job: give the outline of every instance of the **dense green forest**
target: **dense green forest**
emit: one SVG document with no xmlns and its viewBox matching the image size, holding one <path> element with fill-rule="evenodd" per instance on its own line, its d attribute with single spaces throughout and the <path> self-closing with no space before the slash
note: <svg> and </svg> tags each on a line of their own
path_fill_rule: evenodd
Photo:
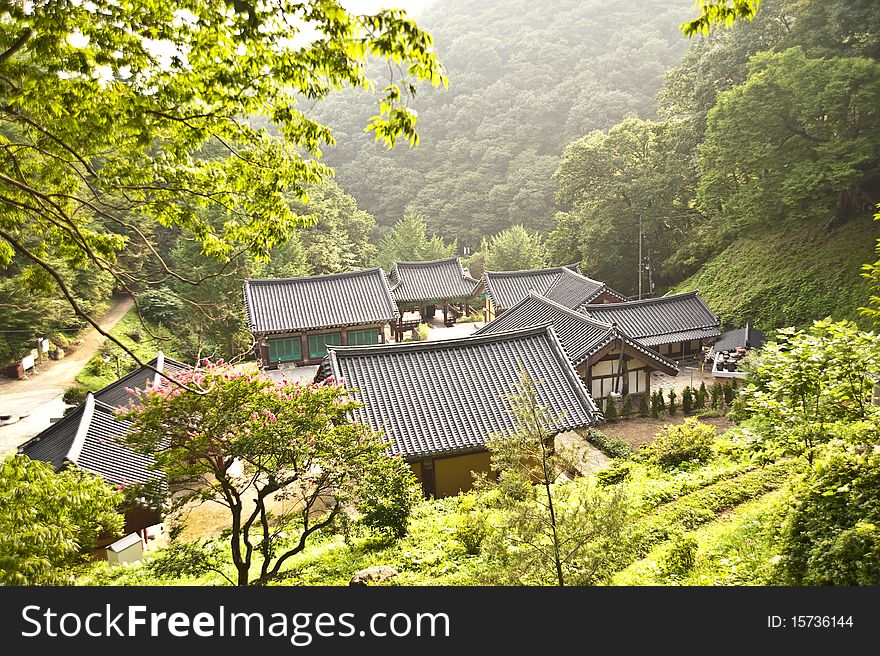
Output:
<svg viewBox="0 0 880 656">
<path fill-rule="evenodd" d="M 417 150 L 383 151 L 360 128 L 371 112 L 369 94 L 348 91 L 330 100 L 316 114 L 317 119 L 339 126 L 339 145 L 326 153 L 327 161 L 336 169 L 338 181 L 383 226 L 390 226 L 408 206 L 424 214 L 430 230 L 472 252 L 479 247 L 481 238 L 518 223 L 543 232 L 552 228 L 556 183 L 552 180 L 564 145 L 593 130 L 606 130 L 626 117 L 652 118 L 656 112 L 656 95 L 667 69 L 677 64 L 688 43 L 677 27 L 693 4 L 686 0 L 669 3 L 662 0 L 564 1 L 549 3 L 491 1 L 479 3 L 458 0 L 433 3 L 417 17 L 433 35 L 450 80 L 448 91 L 418 97 L 412 105 L 418 110 L 421 144 Z"/>
</svg>

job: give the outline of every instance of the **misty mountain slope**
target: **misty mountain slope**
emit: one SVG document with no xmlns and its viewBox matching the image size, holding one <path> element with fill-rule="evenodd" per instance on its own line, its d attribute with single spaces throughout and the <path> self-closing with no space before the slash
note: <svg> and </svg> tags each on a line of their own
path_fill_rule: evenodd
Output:
<svg viewBox="0 0 880 656">
<path fill-rule="evenodd" d="M 436 3 L 419 13 L 419 23 L 431 31 L 450 78 L 448 91 L 423 90 L 416 98 L 421 144 L 415 151 L 401 146 L 390 153 L 361 131 L 375 106 L 367 95 L 344 92 L 329 100 L 314 117 L 333 125 L 340 145 L 326 150 L 326 161 L 336 168 L 339 184 L 356 198 L 360 207 L 374 214 L 380 225 L 391 225 L 410 203 L 424 214 L 430 229 L 447 238 L 458 238 L 460 246 L 478 247 L 480 237 L 517 223 L 547 232 L 552 226 L 556 185 L 552 178 L 564 145 L 592 130 L 608 128 L 627 116 L 651 118 L 656 110 L 655 96 L 662 84 L 665 70 L 677 64 L 687 45 L 677 27 L 691 9 L 692 2 L 606 0 L 539 2 L 492 0 L 480 3 L 457 0 Z M 388 71 L 376 71 L 379 89 L 388 81 Z"/>
</svg>

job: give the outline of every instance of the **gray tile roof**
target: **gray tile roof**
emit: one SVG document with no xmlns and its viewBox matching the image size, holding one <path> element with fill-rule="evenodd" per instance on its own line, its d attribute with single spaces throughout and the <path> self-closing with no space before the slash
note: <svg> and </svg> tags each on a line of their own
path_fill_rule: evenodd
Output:
<svg viewBox="0 0 880 656">
<path fill-rule="evenodd" d="M 121 442 L 131 429 L 131 423 L 117 418 L 113 407 L 96 400 L 90 393 L 85 402 L 75 410 L 21 446 L 18 450 L 32 459 L 51 462 L 57 472 L 72 463 L 83 470 L 100 476 L 113 485 L 131 485 L 163 480 L 162 472 L 150 468 L 154 461 L 152 457 L 134 452 Z"/>
<path fill-rule="evenodd" d="M 757 349 L 761 347 L 765 341 L 766 337 L 764 332 L 753 328 L 748 324 L 743 328 L 723 333 L 716 341 L 713 348 L 715 352 L 719 352 L 743 347 L 748 348 Z"/>
<path fill-rule="evenodd" d="M 478 281 L 468 275 L 458 257 L 421 262 L 395 262 L 389 278 L 393 298 L 399 303 L 407 302 L 430 301 L 466 297 L 471 296 Z"/>
<path fill-rule="evenodd" d="M 562 268 L 560 274 L 544 293 L 539 290 L 534 290 L 547 298 L 573 310 L 583 304 L 590 303 L 604 292 L 612 296 L 619 302 L 627 301 L 626 297 L 616 292 L 603 283 L 584 276 L 568 268 Z"/>
<path fill-rule="evenodd" d="M 155 383 L 158 376 L 155 372 L 147 368 L 142 367 L 126 375 L 94 393 L 95 399 L 112 407 L 122 407 L 128 405 L 129 401 L 137 400 L 137 396 L 125 391 L 127 389 L 145 389 L 147 385 Z M 148 364 L 171 376 L 186 371 L 190 371 L 193 367 L 167 357 L 161 351 Z"/>
<path fill-rule="evenodd" d="M 556 267 L 534 270 L 500 272 L 486 271 L 481 281 L 490 299 L 497 310 L 510 308 L 527 296 L 529 291 L 534 291 L 543 294 L 556 282 L 564 268 L 580 273 L 579 265 L 575 263 L 564 267 Z"/>
<path fill-rule="evenodd" d="M 602 416 L 549 325 L 520 331 L 470 337 L 452 340 L 417 342 L 384 346 L 356 347 L 329 347 L 331 374 L 342 380 L 364 406 L 355 412 L 356 418 L 378 431 L 382 431 L 394 450 L 411 459 L 485 449 L 486 438 L 494 434 L 515 431 L 515 422 L 510 410 L 510 395 L 516 392 L 521 366 L 537 381 L 539 398 L 555 415 L 564 415 L 555 429 L 559 432 L 598 423 Z"/>
<path fill-rule="evenodd" d="M 576 367 L 611 342 L 620 340 L 624 347 L 639 353 L 657 369 L 673 375 L 678 372 L 678 366 L 672 361 L 646 346 L 637 340 L 631 338 L 614 326 L 597 321 L 531 291 L 527 297 L 476 332 L 475 334 L 492 334 L 548 324 L 552 325 L 564 349 Z"/>
<path fill-rule="evenodd" d="M 695 291 L 664 297 L 621 303 L 582 305 L 579 310 L 591 318 L 616 325 L 628 335 L 651 347 L 663 344 L 696 339 L 708 339 L 716 337 L 720 334 L 720 319 L 710 309 L 697 292 Z"/>
<path fill-rule="evenodd" d="M 380 268 L 318 276 L 281 279 L 253 279 L 244 281 L 243 294 L 249 329 L 255 333 L 280 333 L 332 327 L 389 322 L 397 317 L 397 308 L 390 292 L 387 278 Z"/>
</svg>

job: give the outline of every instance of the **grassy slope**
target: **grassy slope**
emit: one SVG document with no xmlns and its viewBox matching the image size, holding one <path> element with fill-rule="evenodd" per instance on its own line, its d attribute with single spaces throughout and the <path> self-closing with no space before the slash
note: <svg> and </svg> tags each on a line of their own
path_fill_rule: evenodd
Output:
<svg viewBox="0 0 880 656">
<path fill-rule="evenodd" d="M 151 324 L 144 328 L 133 307 L 114 327 L 111 334 L 133 351 L 143 362 L 155 358 L 157 350 L 162 350 L 168 357 L 179 358 L 172 333 L 166 329 Z M 104 364 L 99 353 L 90 360 L 75 379 L 91 391 L 95 391 L 113 382 L 117 379 L 115 358 Z M 120 355 L 120 371 L 122 375 L 134 369 L 136 364 L 126 355 Z M 114 344 L 114 352 L 122 352 Z M 156 338 L 151 337 L 151 332 Z"/>
<path fill-rule="evenodd" d="M 880 231 L 872 220 L 864 218 L 831 231 L 812 225 L 777 233 L 743 236 L 702 267 L 698 273 L 678 285 L 672 292 L 696 289 L 723 321 L 742 326 L 747 320 L 760 329 L 771 329 L 794 325 L 801 325 L 829 316 L 839 319 L 853 319 L 866 324 L 856 309 L 867 302 L 868 289 L 860 275 L 860 268 L 863 263 L 875 261 L 874 246 Z"/>
</svg>

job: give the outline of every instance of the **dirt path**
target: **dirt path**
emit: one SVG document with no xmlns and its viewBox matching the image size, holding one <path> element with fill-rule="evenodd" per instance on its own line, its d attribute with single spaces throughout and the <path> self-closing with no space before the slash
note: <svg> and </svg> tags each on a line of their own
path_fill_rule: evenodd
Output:
<svg viewBox="0 0 880 656">
<path fill-rule="evenodd" d="M 75 383 L 75 378 L 86 364 L 97 352 L 106 339 L 93 328 L 89 328 L 78 337 L 82 342 L 73 353 L 59 361 L 49 360 L 37 366 L 37 372 L 29 374 L 27 380 L 14 380 L 0 376 L 0 416 L 22 417 L 20 421 L 0 426 L 0 458 L 15 451 L 16 447 L 49 426 L 51 417 L 61 417 L 65 406 L 62 400 L 63 392 Z M 104 331 L 110 331 L 134 304 L 128 297 L 116 299 L 112 307 L 98 322 Z"/>
<path fill-rule="evenodd" d="M 628 419 L 602 424 L 598 429 L 608 437 L 620 439 L 628 443 L 632 448 L 636 449 L 642 444 L 652 441 L 657 432 L 666 425 L 677 424 L 684 422 L 684 417 L 680 412 L 674 417 L 668 417 L 662 420 L 649 417 Z M 699 420 L 704 423 L 714 425 L 720 435 L 735 424 L 724 417 L 704 417 Z"/>
</svg>

